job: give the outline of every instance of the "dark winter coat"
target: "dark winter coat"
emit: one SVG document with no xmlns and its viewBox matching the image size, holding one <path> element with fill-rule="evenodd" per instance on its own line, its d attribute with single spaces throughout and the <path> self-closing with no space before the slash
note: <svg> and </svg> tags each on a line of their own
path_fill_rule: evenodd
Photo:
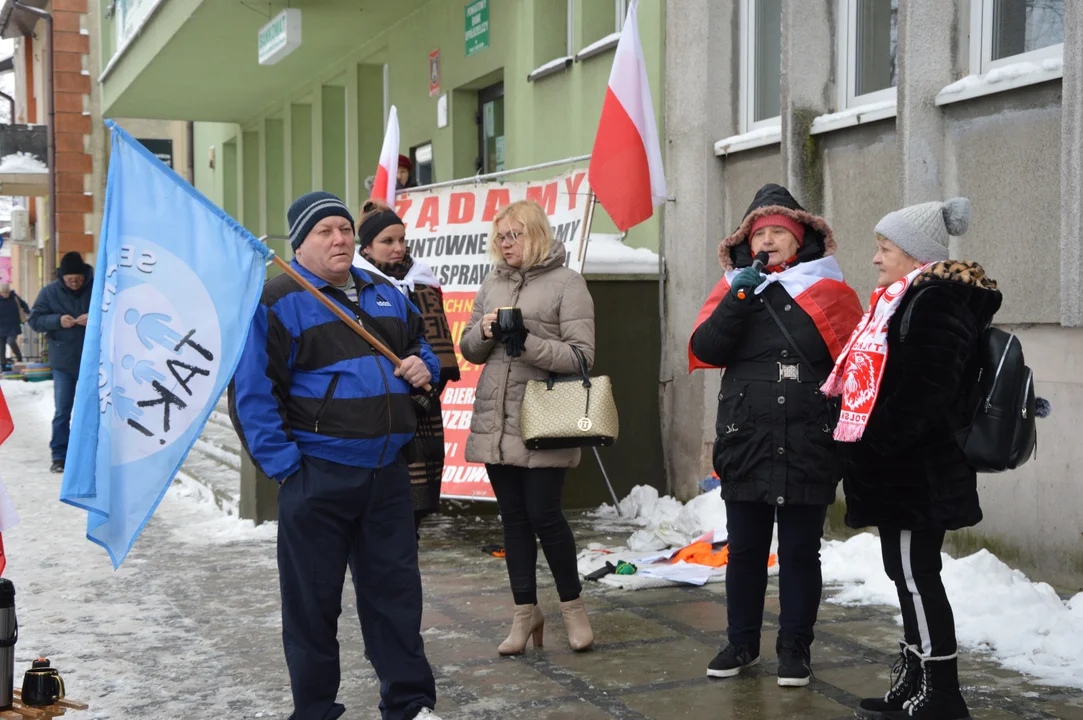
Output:
<svg viewBox="0 0 1083 720">
<path fill-rule="evenodd" d="M 690 346 L 695 357 L 716 367 L 725 367 L 717 417 L 714 466 L 720 480 L 723 500 L 774 504 L 825 505 L 834 501 L 841 468 L 832 436 L 839 409 L 818 390 L 835 362 L 814 322 L 777 282 L 746 303 L 727 293 L 715 310 L 695 331 Z M 720 244 L 720 259 L 725 269 L 748 266 L 753 261 L 747 234 L 757 216 L 779 213 L 787 215 L 806 225 L 806 236 L 798 256 L 798 262 L 812 261 L 834 253 L 836 245 L 831 231 L 823 219 L 806 212 L 783 187 L 768 184 L 757 195 L 739 229 Z M 763 305 L 769 303 L 814 367 L 806 367 Z M 777 379 L 777 364 L 801 364 L 799 381 Z"/>
<path fill-rule="evenodd" d="M 0 297 L 0 338 L 17 336 L 21 334 L 21 327 L 20 308 L 24 312 L 29 313 L 29 308 L 26 302 L 12 290 L 7 298 Z"/>
<path fill-rule="evenodd" d="M 51 369 L 74 374 L 78 374 L 86 328 L 80 324 L 66 329 L 62 327 L 60 318 L 65 315 L 75 318 L 88 313 L 91 305 L 93 269 L 87 264 L 84 271 L 85 283 L 78 292 L 73 292 L 64 283 L 59 269 L 57 279 L 42 289 L 36 298 L 28 320 L 29 325 L 37 332 L 46 334 L 48 339 L 49 362 Z"/>
<path fill-rule="evenodd" d="M 886 526 L 908 529 L 956 529 L 971 526 L 982 520 L 974 470 L 969 467 L 953 435 L 956 428 L 965 427 L 973 390 L 972 383 L 960 382 L 975 368 L 977 344 L 983 331 L 1001 305 L 1002 296 L 980 266 L 950 261 L 936 264 L 918 276 L 891 319 L 888 327 L 887 358 L 878 396 L 861 440 L 856 443 L 840 443 L 844 453 L 844 487 L 847 505 L 846 523 L 851 527 Z"/>
</svg>

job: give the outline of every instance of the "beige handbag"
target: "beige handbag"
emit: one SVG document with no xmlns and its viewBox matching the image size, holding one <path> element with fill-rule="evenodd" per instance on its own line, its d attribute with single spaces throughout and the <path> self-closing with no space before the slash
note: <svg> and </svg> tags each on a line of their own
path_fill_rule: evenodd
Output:
<svg viewBox="0 0 1083 720">
<path fill-rule="evenodd" d="M 616 441 L 619 431 L 618 415 L 609 376 L 591 378 L 588 374 L 586 360 L 579 348 L 571 346 L 580 363 L 581 370 L 579 374 L 564 376 L 553 374 L 546 380 L 532 380 L 527 383 L 521 410 L 521 438 L 528 449 L 539 450 L 594 446 L 610 446 Z"/>
</svg>

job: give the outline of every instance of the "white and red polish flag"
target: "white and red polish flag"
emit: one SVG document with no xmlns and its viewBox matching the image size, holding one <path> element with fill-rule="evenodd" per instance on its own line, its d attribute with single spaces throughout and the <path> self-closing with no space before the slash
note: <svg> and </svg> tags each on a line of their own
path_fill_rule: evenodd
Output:
<svg viewBox="0 0 1083 720">
<path fill-rule="evenodd" d="M 389 114 L 379 164 L 369 199 L 385 202 L 389 207 L 395 208 L 396 187 L 399 152 L 399 127 L 396 107 L 392 104 Z"/>
<path fill-rule="evenodd" d="M 622 232 L 652 216 L 654 207 L 664 203 L 667 195 L 657 128 L 642 47 L 639 39 L 637 13 L 638 0 L 631 0 L 615 55 L 588 172 L 590 185 L 603 207 Z"/>
</svg>

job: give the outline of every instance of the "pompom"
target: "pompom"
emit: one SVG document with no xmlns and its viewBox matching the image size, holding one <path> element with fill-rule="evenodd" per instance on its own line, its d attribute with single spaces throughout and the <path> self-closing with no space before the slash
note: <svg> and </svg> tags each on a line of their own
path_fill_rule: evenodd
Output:
<svg viewBox="0 0 1083 720">
<path fill-rule="evenodd" d="M 1035 413 L 1037 418 L 1045 418 L 1049 416 L 1052 410 L 1051 404 L 1047 399 L 1037 396 L 1035 404 Z"/>
<path fill-rule="evenodd" d="M 942 211 L 946 228 L 949 234 L 953 236 L 959 236 L 964 234 L 968 228 L 970 212 L 970 201 L 964 197 L 955 197 L 942 204 Z"/>
</svg>

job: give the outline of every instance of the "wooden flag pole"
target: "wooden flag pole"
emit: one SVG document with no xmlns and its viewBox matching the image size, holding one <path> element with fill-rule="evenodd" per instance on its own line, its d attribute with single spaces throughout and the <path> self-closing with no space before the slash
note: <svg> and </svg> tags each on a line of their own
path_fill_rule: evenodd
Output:
<svg viewBox="0 0 1083 720">
<path fill-rule="evenodd" d="M 579 247 L 577 261 L 581 263 L 581 267 L 585 265 L 585 259 L 587 247 L 589 243 L 590 232 L 594 215 L 594 210 L 596 203 L 596 198 L 592 189 L 589 192 L 584 212 L 584 218 Z"/>
<path fill-rule="evenodd" d="M 357 319 L 352 317 L 339 306 L 316 288 L 286 262 L 276 254 L 272 256 L 272 262 L 317 299 L 356 333 L 398 368 L 402 366 L 402 360 L 363 327 Z M 421 388 L 427 392 L 432 390 L 431 385 L 427 384 Z"/>
</svg>

